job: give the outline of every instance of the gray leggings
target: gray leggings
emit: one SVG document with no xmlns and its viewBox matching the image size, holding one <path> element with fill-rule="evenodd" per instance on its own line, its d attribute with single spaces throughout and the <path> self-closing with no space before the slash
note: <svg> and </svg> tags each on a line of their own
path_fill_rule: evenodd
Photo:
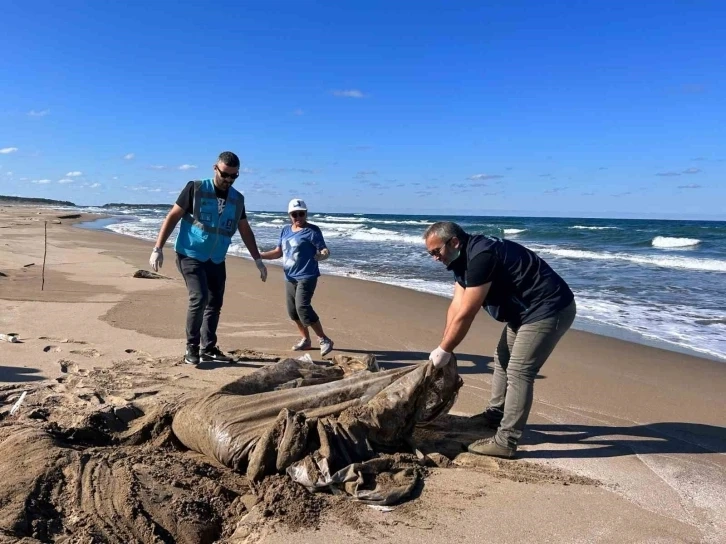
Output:
<svg viewBox="0 0 726 544">
<path fill-rule="evenodd" d="M 289 317 L 295 321 L 299 321 L 305 326 L 309 326 L 314 324 L 320 320 L 312 306 L 311 302 L 317 283 L 317 278 L 312 278 L 301 280 L 286 280 L 286 304 Z"/>
</svg>

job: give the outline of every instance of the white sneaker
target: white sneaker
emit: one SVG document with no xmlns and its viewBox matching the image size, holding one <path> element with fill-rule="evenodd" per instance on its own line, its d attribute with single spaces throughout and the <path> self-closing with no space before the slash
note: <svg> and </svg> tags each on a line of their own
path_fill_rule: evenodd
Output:
<svg viewBox="0 0 726 544">
<path fill-rule="evenodd" d="M 323 357 L 332 351 L 334 344 L 332 340 L 326 337 L 320 340 L 320 353 L 321 357 Z"/>
<path fill-rule="evenodd" d="M 292 348 L 293 351 L 299 351 L 306 350 L 311 348 L 311 340 L 308 338 L 301 338 L 298 343 L 295 344 Z"/>
</svg>

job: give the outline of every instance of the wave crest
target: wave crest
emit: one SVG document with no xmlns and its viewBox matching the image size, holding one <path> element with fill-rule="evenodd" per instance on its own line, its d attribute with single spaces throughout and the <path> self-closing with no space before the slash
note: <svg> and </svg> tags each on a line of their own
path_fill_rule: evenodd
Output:
<svg viewBox="0 0 726 544">
<path fill-rule="evenodd" d="M 699 239 L 691 238 L 672 237 L 656 236 L 652 241 L 652 246 L 659 248 L 673 248 L 690 247 L 698 245 L 701 241 Z"/>
</svg>

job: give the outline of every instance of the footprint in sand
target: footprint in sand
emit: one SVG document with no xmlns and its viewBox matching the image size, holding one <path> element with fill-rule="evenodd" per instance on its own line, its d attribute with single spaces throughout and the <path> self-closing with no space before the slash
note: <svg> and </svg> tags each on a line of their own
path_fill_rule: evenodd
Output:
<svg viewBox="0 0 726 544">
<path fill-rule="evenodd" d="M 60 352 L 62 351 L 60 347 L 51 345 L 50 345 L 43 347 L 43 351 L 47 353 L 48 352 Z"/>
<path fill-rule="evenodd" d="M 136 355 L 140 358 L 148 359 L 152 359 L 152 357 L 149 353 L 131 348 L 128 348 L 124 350 L 125 353 L 130 354 Z"/>
<path fill-rule="evenodd" d="M 77 374 L 81 376 L 87 375 L 88 371 L 85 369 L 79 367 L 78 364 L 72 361 L 64 359 L 61 359 L 56 362 L 59 364 L 61 372 L 65 374 Z"/>
<path fill-rule="evenodd" d="M 57 361 L 60 367 L 61 373 L 76 373 L 79 367 L 75 362 L 63 359 Z"/>
<path fill-rule="evenodd" d="M 91 358 L 95 358 L 99 357 L 103 354 L 97 350 L 93 348 L 84 348 L 86 349 L 75 350 L 71 350 L 70 353 L 87 357 Z"/>
</svg>

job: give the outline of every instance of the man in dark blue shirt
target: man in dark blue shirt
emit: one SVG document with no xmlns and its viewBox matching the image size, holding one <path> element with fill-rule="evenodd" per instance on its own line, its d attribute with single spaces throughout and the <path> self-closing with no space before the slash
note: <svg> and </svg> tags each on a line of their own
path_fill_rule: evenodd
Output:
<svg viewBox="0 0 726 544">
<path fill-rule="evenodd" d="M 446 326 L 442 341 L 429 357 L 437 368 L 448 363 L 454 350 L 465 337 L 479 309 L 483 307 L 493 318 L 506 324 L 495 352 L 491 399 L 482 417 L 487 425 L 498 430 L 492 439 L 476 441 L 468 447 L 471 453 L 510 458 L 514 456 L 532 405 L 534 378 L 557 344 L 573 323 L 576 313 L 574 295 L 565 281 L 538 255 L 516 242 L 489 236 L 468 234 L 455 222 L 438 222 L 429 227 L 423 235 L 428 253 L 454 273 L 455 281 L 454 296 L 447 314 Z"/>
</svg>

